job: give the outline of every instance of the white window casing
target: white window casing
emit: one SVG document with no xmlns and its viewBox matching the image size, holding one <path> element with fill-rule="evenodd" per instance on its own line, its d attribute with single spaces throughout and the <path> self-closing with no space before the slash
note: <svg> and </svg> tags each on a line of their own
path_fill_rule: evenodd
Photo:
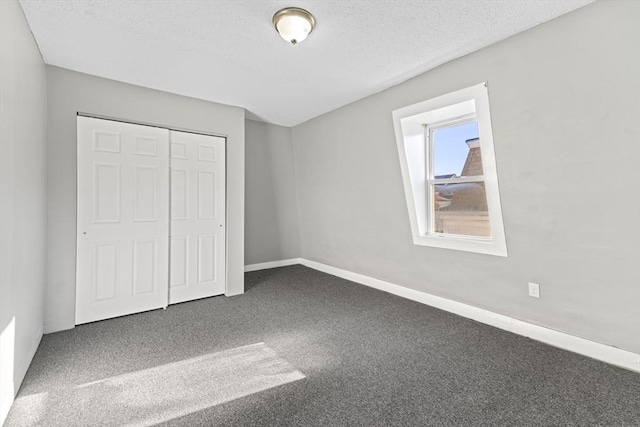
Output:
<svg viewBox="0 0 640 427">
<path fill-rule="evenodd" d="M 490 114 L 487 84 L 481 83 L 470 87 L 450 93 L 393 111 L 393 119 L 408 212 L 414 244 L 419 245 L 487 254 L 506 257 L 507 251 L 499 191 Z M 490 227 L 490 237 L 480 237 L 440 233 L 434 232 L 432 215 L 435 215 L 430 200 L 434 195 L 430 193 L 433 183 L 467 183 L 473 181 L 484 182 Z M 447 179 L 435 179 L 431 168 L 433 167 L 432 142 L 431 134 L 437 129 L 466 123 L 471 121 L 477 122 L 482 165 L 482 175 Z"/>
</svg>

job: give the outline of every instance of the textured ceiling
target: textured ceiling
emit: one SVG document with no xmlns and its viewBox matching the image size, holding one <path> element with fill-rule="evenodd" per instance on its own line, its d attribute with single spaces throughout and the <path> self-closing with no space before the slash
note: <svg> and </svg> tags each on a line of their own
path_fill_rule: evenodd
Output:
<svg viewBox="0 0 640 427">
<path fill-rule="evenodd" d="M 302 0 L 294 1 L 262 0 L 55 0 L 20 0 L 33 33 L 47 64 L 133 84 L 245 108 L 249 117 L 271 123 L 292 126 L 389 87 L 446 62 L 491 44 L 587 4 L 593 0 Z M 276 11 L 285 6 L 303 7 L 314 14 L 318 25 L 306 41 L 294 46 L 283 41 L 272 27 L 271 18 Z"/>
</svg>

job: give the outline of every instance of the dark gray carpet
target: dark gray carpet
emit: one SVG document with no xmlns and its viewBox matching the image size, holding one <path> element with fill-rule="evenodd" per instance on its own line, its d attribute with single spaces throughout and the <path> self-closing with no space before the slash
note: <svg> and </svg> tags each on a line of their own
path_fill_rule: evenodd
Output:
<svg viewBox="0 0 640 427">
<path fill-rule="evenodd" d="M 638 426 L 640 418 L 640 375 L 561 350 L 528 339 L 301 266 L 294 266 L 246 274 L 247 293 L 233 298 L 217 297 L 181 304 L 160 310 L 85 325 L 44 337 L 7 420 L 6 427 L 29 425 L 58 426 L 112 425 L 221 426 L 565 426 Z"/>
</svg>

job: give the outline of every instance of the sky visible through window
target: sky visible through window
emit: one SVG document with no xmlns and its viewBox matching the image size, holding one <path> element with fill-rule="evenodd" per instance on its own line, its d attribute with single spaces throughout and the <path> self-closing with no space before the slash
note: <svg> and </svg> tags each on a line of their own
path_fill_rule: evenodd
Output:
<svg viewBox="0 0 640 427">
<path fill-rule="evenodd" d="M 433 131 L 434 169 L 434 176 L 455 174 L 460 177 L 469 149 L 466 144 L 466 140 L 471 139 L 478 138 L 478 126 L 476 121 Z"/>
</svg>

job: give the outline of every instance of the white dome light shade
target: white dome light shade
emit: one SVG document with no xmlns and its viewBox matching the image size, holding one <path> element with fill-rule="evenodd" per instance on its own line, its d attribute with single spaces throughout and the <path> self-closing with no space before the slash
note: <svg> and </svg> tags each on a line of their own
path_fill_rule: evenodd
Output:
<svg viewBox="0 0 640 427">
<path fill-rule="evenodd" d="M 315 25 L 315 19 L 308 11 L 298 8 L 284 8 L 275 13 L 272 20 L 276 29 L 283 39 L 293 44 L 294 45 L 306 39 L 308 35 L 313 29 Z"/>
</svg>

